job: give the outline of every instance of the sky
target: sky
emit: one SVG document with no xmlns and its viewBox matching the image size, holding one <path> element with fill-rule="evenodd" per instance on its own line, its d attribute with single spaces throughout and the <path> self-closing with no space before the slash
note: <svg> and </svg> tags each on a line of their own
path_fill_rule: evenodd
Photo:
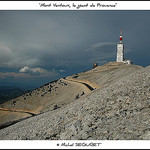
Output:
<svg viewBox="0 0 150 150">
<path fill-rule="evenodd" d="M 125 58 L 133 60 L 133 64 L 137 65 L 146 66 L 150 65 L 149 57 L 150 55 L 150 11 L 142 10 L 135 11 L 117 10 L 110 11 L 110 10 L 79 11 L 68 10 L 64 11 L 56 10 L 38 11 L 20 10 L 13 11 L 7 10 L 0 10 L 0 85 L 21 85 L 33 87 L 38 87 L 51 81 L 56 79 L 88 70 L 92 69 L 94 61 L 98 63 L 98 65 L 102 65 L 108 62 L 116 60 L 116 46 L 119 41 L 120 29 L 123 31 L 123 41 L 125 48 Z"/>
</svg>

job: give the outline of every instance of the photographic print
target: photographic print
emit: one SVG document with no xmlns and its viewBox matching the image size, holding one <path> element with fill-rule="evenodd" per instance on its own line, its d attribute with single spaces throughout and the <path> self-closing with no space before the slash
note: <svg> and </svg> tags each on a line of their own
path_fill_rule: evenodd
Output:
<svg viewBox="0 0 150 150">
<path fill-rule="evenodd" d="M 57 143 L 57 147 L 62 146 L 71 147 L 72 141 L 77 140 L 77 141 L 86 140 L 86 141 L 95 140 L 95 143 L 72 144 L 78 147 L 85 146 L 98 147 L 101 143 L 98 141 L 139 140 L 150 140 L 150 62 L 149 58 L 150 54 L 150 44 L 149 40 L 150 32 L 150 10 L 79 10 L 0 10 L 0 141 L 15 140 L 27 141 L 34 140 L 54 141 L 69 140 L 70 144 L 64 143 Z M 38 6 L 44 7 L 44 3 Z"/>
</svg>

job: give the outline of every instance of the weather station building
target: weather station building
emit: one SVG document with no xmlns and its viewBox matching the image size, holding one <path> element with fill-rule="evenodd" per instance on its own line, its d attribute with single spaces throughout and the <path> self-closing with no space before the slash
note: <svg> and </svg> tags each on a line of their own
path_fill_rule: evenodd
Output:
<svg viewBox="0 0 150 150">
<path fill-rule="evenodd" d="M 132 60 L 125 59 L 124 56 L 124 45 L 122 41 L 122 31 L 120 31 L 120 39 L 118 44 L 117 45 L 117 53 L 116 62 L 121 62 L 127 64 L 132 64 Z"/>
</svg>

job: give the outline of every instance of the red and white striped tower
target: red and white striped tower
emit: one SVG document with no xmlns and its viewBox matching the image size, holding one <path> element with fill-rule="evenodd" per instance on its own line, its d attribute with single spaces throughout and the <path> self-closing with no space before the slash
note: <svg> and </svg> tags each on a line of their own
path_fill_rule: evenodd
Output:
<svg viewBox="0 0 150 150">
<path fill-rule="evenodd" d="M 122 30 L 120 30 L 120 42 L 118 43 L 122 43 Z"/>
<path fill-rule="evenodd" d="M 117 53 L 116 62 L 124 62 L 124 45 L 122 41 L 122 30 L 120 30 L 120 39 L 118 44 L 117 45 Z"/>
</svg>

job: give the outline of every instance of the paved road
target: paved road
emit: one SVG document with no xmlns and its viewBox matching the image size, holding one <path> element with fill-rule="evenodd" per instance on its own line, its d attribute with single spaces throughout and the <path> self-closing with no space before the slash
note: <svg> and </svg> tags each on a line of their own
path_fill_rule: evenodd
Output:
<svg viewBox="0 0 150 150">
<path fill-rule="evenodd" d="M 72 84 L 76 84 L 82 88 L 84 90 L 85 94 L 87 94 L 96 89 L 97 88 L 99 87 L 97 86 L 96 86 L 91 83 L 87 81 L 80 80 L 74 79 L 71 78 L 71 79 L 67 77 L 68 78 L 63 79 L 63 80 Z"/>
</svg>

